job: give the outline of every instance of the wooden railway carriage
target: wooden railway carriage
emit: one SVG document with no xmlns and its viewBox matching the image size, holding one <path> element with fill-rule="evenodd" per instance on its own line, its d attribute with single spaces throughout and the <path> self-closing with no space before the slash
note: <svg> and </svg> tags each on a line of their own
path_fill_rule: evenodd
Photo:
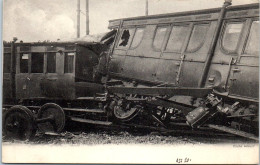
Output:
<svg viewBox="0 0 260 165">
<path fill-rule="evenodd" d="M 52 44 L 18 44 L 13 49 L 15 55 L 16 63 L 7 55 L 10 48 L 5 48 L 4 71 L 11 67 L 11 74 L 4 73 L 4 98 L 16 98 L 23 105 L 12 107 L 4 118 L 4 125 L 7 135 L 14 135 L 30 138 L 35 129 L 31 123 L 36 122 L 37 127 L 44 132 L 49 131 L 61 131 L 66 119 L 93 124 L 110 125 L 114 123 L 163 127 L 167 129 L 183 129 L 190 126 L 194 129 L 211 128 L 235 134 L 256 140 L 258 135 L 259 65 L 259 4 L 253 4 L 230 7 L 231 3 L 226 0 L 222 8 L 140 17 L 111 20 L 108 27 L 114 30 L 105 37 L 111 43 L 109 51 L 97 52 L 97 47 L 102 48 L 102 44 L 97 45 L 89 43 L 83 45 L 62 43 Z M 97 66 L 99 75 L 103 75 L 102 82 L 96 83 L 92 78 L 93 66 Z M 97 93 L 103 93 L 102 97 L 97 97 Z M 19 133 L 11 130 L 24 130 Z M 18 115 L 19 121 L 14 120 Z M 16 88 L 15 92 L 9 91 Z M 35 115 L 31 114 L 32 109 Z M 16 72 L 12 72 L 14 68 Z"/>
<path fill-rule="evenodd" d="M 110 87 L 109 91 L 113 93 L 126 94 L 127 97 L 135 95 L 148 96 L 157 96 L 167 95 L 167 101 L 165 109 L 169 106 L 173 108 L 181 109 L 186 118 L 188 124 L 195 128 L 199 127 L 212 117 L 216 115 L 224 125 L 225 121 L 236 128 L 246 127 L 247 131 L 252 129 L 247 127 L 249 123 L 254 123 L 254 128 L 258 129 L 259 78 L 259 4 L 253 4 L 229 7 L 230 2 L 225 2 L 222 8 L 159 15 L 112 20 L 109 25 L 109 29 L 118 29 L 118 32 L 111 55 L 108 74 L 110 77 L 111 81 L 120 80 L 122 85 L 118 87 Z M 170 116 L 175 116 L 166 112 L 162 113 L 161 109 L 159 115 L 154 114 L 157 119 L 161 121 L 165 119 L 166 114 Z M 214 125 L 207 125 L 213 128 L 222 130 L 233 133 L 237 131 L 225 127 L 225 128 Z M 226 120 L 217 115 L 219 112 L 227 115 L 229 119 L 233 117 L 233 121 Z M 191 112 L 188 106 L 198 107 Z M 124 114 L 126 118 L 130 116 L 120 110 L 117 111 Z M 164 105 L 161 101 L 157 106 Z M 181 108 L 180 104 L 186 105 Z M 255 116 L 249 120 L 250 116 Z"/>
<path fill-rule="evenodd" d="M 4 131 L 8 136 L 12 136 L 24 139 L 31 137 L 34 133 L 35 128 L 35 118 L 41 118 L 38 122 L 38 127 L 45 131 L 52 130 L 56 127 L 54 131 L 62 131 L 65 121 L 65 114 L 60 106 L 68 108 L 77 104 L 82 107 L 93 106 L 87 102 L 90 99 L 96 98 L 98 93 L 104 94 L 104 87 L 100 83 L 100 79 L 95 73 L 98 65 L 100 53 L 106 48 L 105 44 L 90 42 L 82 42 L 52 42 L 30 43 L 4 43 L 3 90 L 3 106 L 4 110 L 8 109 L 4 115 L 3 120 L 3 127 Z M 45 122 L 52 120 L 52 124 L 39 124 L 39 122 Z M 33 118 L 33 122 L 28 119 Z M 18 104 L 18 106 L 12 106 Z"/>
<path fill-rule="evenodd" d="M 258 102 L 258 95 L 259 43 L 259 35 L 258 31 L 259 21 L 259 8 L 258 4 L 250 4 L 252 5 L 237 6 L 228 8 L 224 17 L 219 36 L 215 36 L 218 25 L 218 20 L 221 8 L 171 14 L 131 18 L 110 21 L 109 28 L 115 29 L 119 29 L 119 33 L 111 59 L 110 76 L 122 79 L 134 80 L 141 84 L 148 84 L 151 86 L 159 85 L 163 86 L 192 87 L 196 88 L 213 87 L 219 92 L 223 94 L 227 94 L 231 97 Z M 210 60 L 210 67 L 204 68 L 212 52 L 213 54 Z M 213 38 L 217 37 L 216 47 L 212 50 Z"/>
<path fill-rule="evenodd" d="M 13 44 L 13 55 L 15 63 L 14 67 L 15 75 L 14 80 L 12 80 L 11 69 L 11 53 L 11 44 L 6 44 L 4 54 L 4 82 L 3 91 L 4 99 L 9 100 L 14 99 L 19 100 L 48 99 L 55 99 L 72 100 L 81 97 L 93 96 L 96 92 L 94 88 L 103 93 L 102 86 L 93 85 L 94 83 L 94 69 L 97 65 L 99 56 L 102 45 L 97 43 L 84 43 L 84 45 L 72 43 L 50 42 L 52 43 L 17 43 Z M 13 84 L 10 82 L 16 82 Z"/>
</svg>

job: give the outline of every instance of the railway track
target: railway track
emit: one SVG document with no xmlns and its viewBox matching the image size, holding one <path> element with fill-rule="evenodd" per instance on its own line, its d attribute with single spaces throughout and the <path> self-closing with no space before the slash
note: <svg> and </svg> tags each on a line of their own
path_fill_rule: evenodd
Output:
<svg viewBox="0 0 260 165">
<path fill-rule="evenodd" d="M 147 126 L 136 125 L 132 124 L 116 125 L 109 126 L 101 125 L 82 124 L 70 122 L 66 127 L 65 132 L 59 133 L 60 134 L 55 133 L 47 132 L 43 134 L 38 132 L 35 137 L 35 138 L 29 141 L 20 141 L 4 139 L 3 142 L 36 144 L 194 144 L 192 145 L 201 144 L 235 144 L 240 143 L 247 144 L 256 143 L 256 141 L 238 136 L 213 130 L 206 128 L 203 130 L 196 130 L 182 129 L 168 130 L 164 128 L 160 128 Z"/>
<path fill-rule="evenodd" d="M 213 130 L 205 127 L 204 129 L 200 130 L 181 129 L 169 130 L 168 129 L 155 127 L 138 125 L 134 124 L 110 125 L 112 126 L 86 124 L 75 122 L 70 122 L 66 128 L 66 132 L 58 134 L 49 133 L 43 134 L 38 134 L 35 140 L 32 140 L 31 143 L 38 143 L 40 140 L 40 143 L 50 143 L 54 140 L 54 143 L 62 143 L 102 144 L 123 144 L 127 143 L 142 144 L 180 144 L 220 144 L 225 143 L 229 144 L 244 143 L 244 144 L 251 143 L 256 143 L 255 140 L 245 138 L 231 134 L 222 132 L 217 130 Z"/>
</svg>

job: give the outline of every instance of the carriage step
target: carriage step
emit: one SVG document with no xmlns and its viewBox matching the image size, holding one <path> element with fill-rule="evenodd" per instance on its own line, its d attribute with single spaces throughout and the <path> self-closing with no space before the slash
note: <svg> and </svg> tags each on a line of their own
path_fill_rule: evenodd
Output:
<svg viewBox="0 0 260 165">
<path fill-rule="evenodd" d="M 53 132 L 44 132 L 45 135 L 56 136 L 60 136 L 61 134 Z"/>
<path fill-rule="evenodd" d="M 106 93 L 95 93 L 95 95 L 101 97 L 105 97 L 106 95 Z"/>
<path fill-rule="evenodd" d="M 250 139 L 254 140 L 259 141 L 259 138 L 252 134 L 242 131 L 227 127 L 226 126 L 218 125 L 209 124 L 208 127 L 222 131 L 236 135 L 244 137 Z"/>
<path fill-rule="evenodd" d="M 122 81 L 118 80 L 111 80 L 113 81 L 109 81 L 108 80 L 107 85 L 113 86 L 114 85 L 122 85 L 124 83 Z"/>
<path fill-rule="evenodd" d="M 105 113 L 105 111 L 101 109 L 86 109 L 72 108 L 62 108 L 66 111 L 74 111 L 81 112 L 96 113 Z"/>
<path fill-rule="evenodd" d="M 99 121 L 95 120 L 85 119 L 74 117 L 69 116 L 71 117 L 69 118 L 73 121 L 79 122 L 92 124 L 103 125 L 112 125 L 112 122 L 103 121 Z"/>
<path fill-rule="evenodd" d="M 99 95 L 101 96 L 91 97 L 78 97 L 77 100 L 83 100 L 96 101 L 105 101 L 106 100 L 105 95 Z"/>
</svg>

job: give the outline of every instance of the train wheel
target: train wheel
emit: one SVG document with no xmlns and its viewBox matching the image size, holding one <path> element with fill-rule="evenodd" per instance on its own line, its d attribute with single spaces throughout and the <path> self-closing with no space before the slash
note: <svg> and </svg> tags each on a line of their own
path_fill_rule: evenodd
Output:
<svg viewBox="0 0 260 165">
<path fill-rule="evenodd" d="M 118 105 L 114 107 L 114 114 L 116 118 L 122 121 L 129 121 L 131 120 L 140 112 L 141 108 L 142 107 L 136 106 L 130 107 L 126 107 L 118 106 Z"/>
<path fill-rule="evenodd" d="M 37 125 L 40 132 L 50 132 L 59 133 L 64 129 L 65 123 L 65 114 L 63 110 L 59 105 L 52 103 L 46 103 L 48 104 L 44 104 L 40 109 L 37 116 Z"/>
<path fill-rule="evenodd" d="M 12 107 L 4 114 L 3 123 L 3 131 L 4 137 L 8 138 L 6 139 L 11 139 L 26 140 L 30 139 L 34 136 L 36 132 L 35 121 L 33 114 L 29 109 L 25 107 L 20 105 L 17 105 Z"/>
</svg>

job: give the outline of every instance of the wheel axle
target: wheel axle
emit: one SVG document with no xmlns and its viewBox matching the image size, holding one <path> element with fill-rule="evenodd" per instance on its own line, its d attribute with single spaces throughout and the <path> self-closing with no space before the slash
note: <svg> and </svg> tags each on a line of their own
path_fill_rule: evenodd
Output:
<svg viewBox="0 0 260 165">
<path fill-rule="evenodd" d="M 39 123 L 50 122 L 54 120 L 54 115 L 50 115 L 49 117 L 38 119 L 36 119 L 36 123 L 38 124 Z"/>
</svg>

